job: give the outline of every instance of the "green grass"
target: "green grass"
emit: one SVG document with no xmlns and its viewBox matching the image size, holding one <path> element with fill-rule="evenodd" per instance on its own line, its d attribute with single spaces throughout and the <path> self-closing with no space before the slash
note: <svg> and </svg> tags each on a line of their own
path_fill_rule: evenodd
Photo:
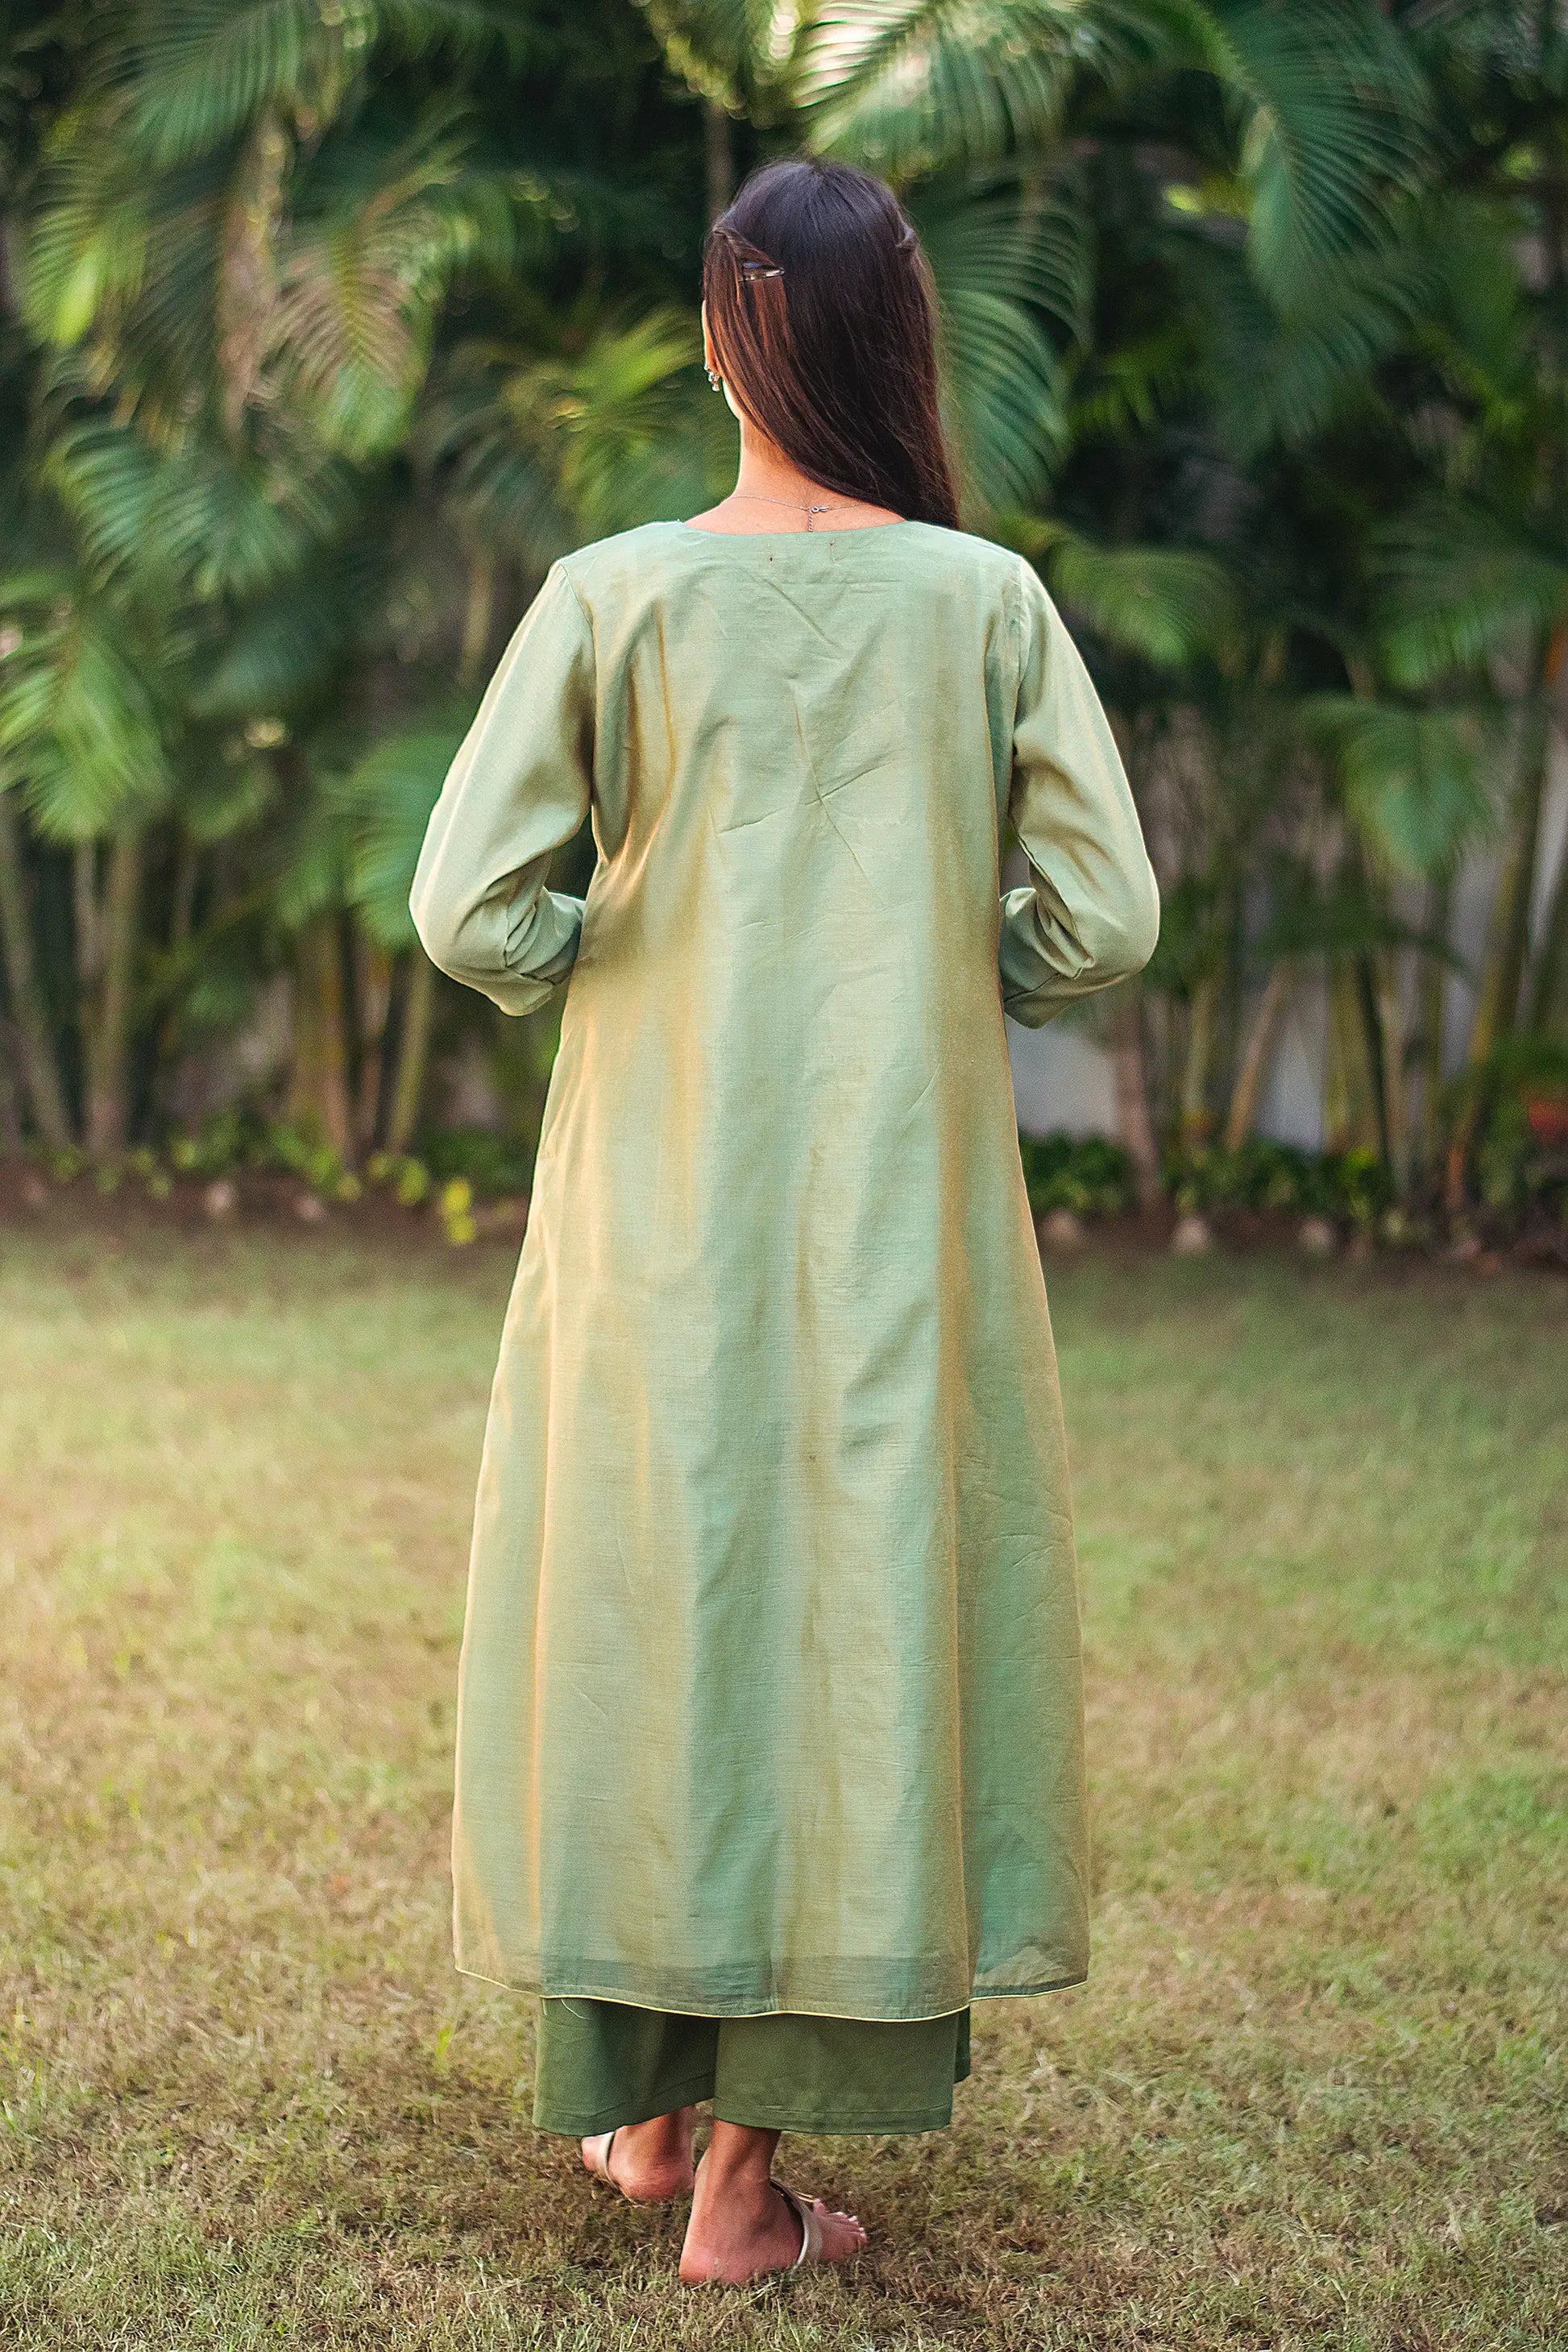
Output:
<svg viewBox="0 0 1568 2352">
<path fill-rule="evenodd" d="M 1338 2347 L 1370 2352 L 1568 2344 L 1568 2176 L 1563 2146 L 1568 1870 L 1564 1611 L 1568 1538 L 1568 1291 L 1546 1282 L 1264 1264 L 1083 1263 L 1052 1272 L 1086 1571 L 1097 1868 L 1095 1971 L 1082 1992 L 977 2011 L 976 2068 L 951 2136 L 786 2144 L 787 2175 L 857 2205 L 876 2242 L 859 2273 L 721 2295 L 678 2287 L 679 2217 L 635 2210 L 586 2184 L 569 2145 L 530 2131 L 527 2004 L 456 1978 L 447 1959 L 445 1855 L 454 1673 L 470 1486 L 509 1267 L 501 1251 L 377 1253 L 332 1231 L 318 1235 L 72 1233 L 57 1208 L 0 1234 L 0 1633 L 5 1656 L 0 2342 L 32 2347 Z"/>
</svg>

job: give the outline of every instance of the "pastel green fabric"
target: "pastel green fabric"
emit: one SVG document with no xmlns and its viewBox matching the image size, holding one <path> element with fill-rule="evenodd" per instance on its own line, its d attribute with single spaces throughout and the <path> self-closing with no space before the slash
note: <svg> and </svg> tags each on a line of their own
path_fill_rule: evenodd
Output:
<svg viewBox="0 0 1568 2352">
<path fill-rule="evenodd" d="M 1076 1575 L 1060 1404 L 1043 1280 L 1019 1163 L 1003 1006 L 1030 1024 L 1142 965 L 1157 933 L 1157 896 L 1121 761 L 1083 664 L 1034 572 L 1008 551 L 929 525 L 735 538 L 667 522 L 605 541 L 555 565 L 503 660 L 431 819 L 411 905 L 433 961 L 518 1013 L 570 973 L 526 1238 L 507 1314 L 480 1473 L 460 1681 L 454 1855 L 458 1966 L 514 1988 L 715 2016 L 790 2011 L 897 2021 L 1078 1982 L 1087 1971 L 1085 1811 Z M 599 856 L 584 905 L 547 890 L 548 859 L 591 808 Z M 1025 886 L 999 896 L 1008 816 L 1029 861 Z"/>
<path fill-rule="evenodd" d="M 818 2134 L 921 2132 L 944 2128 L 952 2122 L 953 2085 L 970 2074 L 970 2013 L 903 2022 L 783 2014 L 727 2018 L 679 2015 L 600 2000 L 544 1999 L 539 2006 L 532 2121 L 541 2129 L 584 2135 L 618 2128 L 710 2100 L 716 2118 L 753 2126 Z"/>
</svg>

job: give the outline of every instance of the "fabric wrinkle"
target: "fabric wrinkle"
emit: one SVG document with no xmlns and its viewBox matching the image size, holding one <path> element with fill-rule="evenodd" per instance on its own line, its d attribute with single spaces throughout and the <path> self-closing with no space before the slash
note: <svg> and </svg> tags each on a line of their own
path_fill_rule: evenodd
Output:
<svg viewBox="0 0 1568 2352">
<path fill-rule="evenodd" d="M 563 999 L 526 1232 L 505 1323 L 479 1481 L 462 1656 L 453 1863 L 458 1967 L 530 1992 L 706 2020 L 778 2014 L 903 2024 L 1083 1980 L 1089 1959 L 1079 1605 L 1066 1452 L 1044 1281 L 1019 1161 L 1004 1007 L 1034 1023 L 1133 968 L 1152 946 L 1158 908 L 1131 793 L 1089 677 L 1043 586 L 1012 551 L 924 524 L 752 541 L 658 523 L 579 551 L 553 571 L 505 655 L 431 821 L 412 904 L 432 958 L 510 1013 Z M 590 814 L 599 856 L 584 903 L 549 889 L 550 859 Z M 1025 847 L 1025 884 L 999 892 L 1003 817 Z"/>
</svg>

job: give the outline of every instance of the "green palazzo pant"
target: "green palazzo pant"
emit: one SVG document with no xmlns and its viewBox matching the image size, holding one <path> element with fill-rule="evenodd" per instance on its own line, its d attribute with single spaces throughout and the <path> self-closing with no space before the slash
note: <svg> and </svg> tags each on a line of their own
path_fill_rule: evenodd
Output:
<svg viewBox="0 0 1568 2352">
<path fill-rule="evenodd" d="M 952 2086 L 970 2074 L 969 2010 L 910 2022 L 786 2013 L 720 2018 L 671 2013 L 595 1999 L 548 1997 L 539 2003 L 533 2121 L 541 2129 L 585 2136 L 634 2124 L 709 2100 L 716 2118 L 734 2123 L 816 2134 L 915 2132 L 943 2128 L 952 2121 Z"/>
</svg>

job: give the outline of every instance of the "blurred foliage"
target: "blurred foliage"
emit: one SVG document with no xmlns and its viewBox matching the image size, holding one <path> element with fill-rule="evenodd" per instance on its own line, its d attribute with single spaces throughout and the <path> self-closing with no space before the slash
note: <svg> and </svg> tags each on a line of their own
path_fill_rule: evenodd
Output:
<svg viewBox="0 0 1568 2352">
<path fill-rule="evenodd" d="M 493 1123 L 496 1152 L 525 1182 L 559 1016 L 532 1015 L 519 1033 L 435 977 L 410 935 L 406 890 L 427 809 L 495 658 L 552 558 L 592 537 L 697 508 L 726 488 L 734 428 L 698 366 L 697 267 L 705 222 L 753 163 L 804 147 L 887 173 L 919 222 L 932 265 L 967 520 L 1037 564 L 1082 640 L 1127 754 L 1166 896 L 1165 940 L 1114 1037 L 1130 1178 L 1073 1160 L 1031 1179 L 1091 1202 L 1180 1163 L 1184 1198 L 1223 1180 L 1193 1155 L 1247 1143 L 1297 992 L 1327 996 L 1322 1126 L 1335 1165 L 1376 1160 L 1380 1196 L 1523 1198 L 1536 1181 L 1509 1056 L 1568 1034 L 1568 866 L 1550 816 L 1568 607 L 1568 27 L 1522 0 L 795 0 L 770 9 L 713 0 L 18 0 L 0 18 L 0 171 L 8 234 L 0 330 L 0 1139 L 89 1152 L 102 1169 L 220 1114 L 296 1133 L 347 1176 L 415 1145 L 443 1183 L 489 1184 L 480 1146 L 439 1132 Z M 1452 948 L 1455 875 L 1481 856 L 1492 881 L 1487 940 L 1470 970 Z M 588 880 L 587 835 L 562 856 L 567 887 Z"/>
<path fill-rule="evenodd" d="M 1364 1230 L 1394 1202 L 1387 1166 L 1369 1149 L 1359 1148 L 1340 1153 L 1315 1152 L 1256 1136 L 1237 1150 L 1203 1147 L 1172 1157 L 1166 1179 L 1179 1206 L 1190 1210 L 1236 1208 L 1282 1214 L 1300 1214 L 1345 1221 Z"/>
<path fill-rule="evenodd" d="M 1097 1137 L 1076 1138 L 1059 1131 L 1044 1137 L 1020 1136 L 1020 1149 L 1029 1202 L 1036 1217 L 1063 1209 L 1079 1215 L 1117 1213 L 1131 1209 L 1134 1201 L 1133 1172 L 1128 1154 L 1113 1141 Z"/>
</svg>

